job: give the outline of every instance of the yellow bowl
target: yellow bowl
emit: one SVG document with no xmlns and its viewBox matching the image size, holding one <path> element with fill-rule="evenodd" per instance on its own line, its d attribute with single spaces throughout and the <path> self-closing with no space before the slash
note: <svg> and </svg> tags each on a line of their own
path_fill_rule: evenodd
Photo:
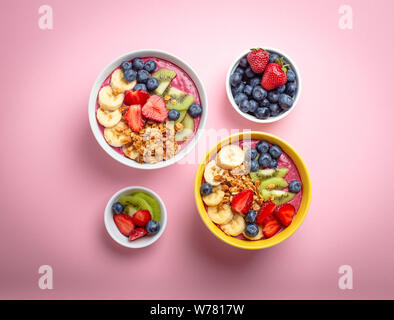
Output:
<svg viewBox="0 0 394 320">
<path fill-rule="evenodd" d="M 305 218 L 311 201 L 311 183 L 309 174 L 306 165 L 298 153 L 287 143 L 281 139 L 273 135 L 261 132 L 243 132 L 228 137 L 219 142 L 206 153 L 197 170 L 195 178 L 194 190 L 197 208 L 202 219 L 205 224 L 212 233 L 221 240 L 233 246 L 244 249 L 264 249 L 275 245 L 283 241 L 289 237 L 298 229 Z M 255 241 L 243 240 L 229 236 L 226 234 L 212 222 L 208 215 L 202 200 L 200 189 L 205 166 L 216 154 L 223 146 L 239 141 L 244 139 L 264 140 L 270 143 L 279 145 L 282 149 L 292 160 L 296 166 L 301 177 L 303 188 L 302 200 L 299 208 L 291 224 L 283 230 L 271 238 Z"/>
</svg>

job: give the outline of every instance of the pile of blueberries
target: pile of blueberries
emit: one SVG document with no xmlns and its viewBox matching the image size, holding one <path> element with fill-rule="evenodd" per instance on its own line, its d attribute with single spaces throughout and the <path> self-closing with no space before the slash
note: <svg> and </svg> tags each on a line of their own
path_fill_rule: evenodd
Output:
<svg viewBox="0 0 394 320">
<path fill-rule="evenodd" d="M 137 80 L 137 83 L 132 90 L 136 91 L 140 89 L 147 91 L 147 90 L 152 91 L 158 87 L 159 83 L 157 79 L 149 75 L 155 71 L 157 67 L 156 62 L 152 60 L 148 60 L 144 63 L 143 59 L 137 58 L 132 61 L 125 61 L 121 64 L 121 68 L 124 73 L 124 77 L 125 81 L 130 82 Z"/>
<path fill-rule="evenodd" d="M 251 148 L 246 150 L 245 155 L 249 168 L 249 170 L 253 172 L 257 171 L 260 167 L 265 168 L 276 168 L 278 165 L 278 161 L 277 159 L 281 156 L 282 152 L 281 148 L 277 145 L 272 145 L 270 146 L 268 142 L 264 141 L 257 142 L 256 148 Z"/>
<path fill-rule="evenodd" d="M 266 119 L 270 117 L 275 117 L 287 111 L 292 107 L 297 90 L 296 76 L 293 70 L 287 67 L 287 83 L 273 90 L 267 91 L 261 86 L 261 80 L 264 73 L 258 74 L 254 73 L 249 64 L 246 56 L 240 60 L 239 64 L 230 77 L 231 90 L 235 101 L 241 111 L 254 116 L 258 119 Z M 269 63 L 273 63 L 277 60 L 281 59 L 279 55 L 275 53 L 269 53 Z"/>
</svg>

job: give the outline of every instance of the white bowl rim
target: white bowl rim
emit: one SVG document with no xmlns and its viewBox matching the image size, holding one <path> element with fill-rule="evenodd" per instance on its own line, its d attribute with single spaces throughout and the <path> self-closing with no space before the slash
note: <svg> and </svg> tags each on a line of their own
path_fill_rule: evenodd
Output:
<svg viewBox="0 0 394 320">
<path fill-rule="evenodd" d="M 163 168 L 172 165 L 180 160 L 190 153 L 200 138 L 205 127 L 208 114 L 208 101 L 205 88 L 200 78 L 191 66 L 179 57 L 164 51 L 153 49 L 143 49 L 139 50 L 133 51 L 124 54 L 111 61 L 100 73 L 97 77 L 92 87 L 89 98 L 88 115 L 91 129 L 96 140 L 103 150 L 114 159 L 123 164 L 130 167 L 147 170 Z M 138 57 L 147 57 L 149 56 L 156 57 L 167 60 L 173 63 L 183 70 L 192 80 L 197 88 L 200 97 L 200 101 L 203 108 L 203 112 L 200 118 L 199 126 L 194 136 L 187 146 L 172 158 L 168 160 L 158 162 L 154 164 L 141 164 L 120 154 L 109 145 L 105 140 L 103 135 L 100 130 L 99 125 L 96 119 L 96 102 L 98 92 L 103 82 L 114 69 L 119 66 L 122 61 L 129 60 Z"/>
<path fill-rule="evenodd" d="M 226 80 L 226 90 L 228 98 L 233 107 L 240 115 L 249 120 L 258 123 L 272 123 L 280 120 L 287 116 L 295 107 L 299 99 L 302 87 L 300 74 L 298 69 L 296 65 L 293 60 L 280 50 L 276 48 L 264 47 L 265 50 L 279 54 L 281 56 L 283 56 L 290 65 L 296 76 L 297 86 L 297 92 L 294 100 L 293 105 L 290 109 L 280 115 L 276 117 L 271 117 L 267 119 L 258 119 L 251 115 L 242 112 L 239 108 L 235 101 L 231 91 L 230 78 L 231 75 L 239 63 L 240 59 L 244 57 L 244 56 L 251 51 L 249 50 L 244 51 L 230 66 L 227 73 Z M 257 48 L 260 46 L 256 46 L 253 48 Z"/>
<path fill-rule="evenodd" d="M 134 248 L 134 249 L 147 247 L 155 242 L 160 238 L 164 231 L 166 227 L 167 223 L 167 214 L 166 207 L 163 201 L 157 193 L 150 189 L 142 186 L 128 186 L 118 191 L 111 197 L 106 206 L 104 212 L 104 223 L 107 231 L 110 236 L 114 241 L 123 246 L 129 248 Z M 152 195 L 159 201 L 161 209 L 161 214 L 160 229 L 158 233 L 149 237 L 149 241 L 145 241 L 144 243 L 138 242 L 138 238 L 135 242 L 128 241 L 127 237 L 126 237 L 119 232 L 119 236 L 111 232 L 110 223 L 117 228 L 113 220 L 112 205 L 121 195 L 127 192 L 131 192 L 133 191 L 144 191 Z M 124 238 L 124 241 L 119 240 Z"/>
</svg>

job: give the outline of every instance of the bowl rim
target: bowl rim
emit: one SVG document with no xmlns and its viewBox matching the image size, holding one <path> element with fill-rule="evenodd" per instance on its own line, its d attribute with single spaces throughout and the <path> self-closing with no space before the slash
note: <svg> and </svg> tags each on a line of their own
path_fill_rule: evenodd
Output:
<svg viewBox="0 0 394 320">
<path fill-rule="evenodd" d="M 119 190 L 111 196 L 111 197 L 108 201 L 106 206 L 104 210 L 104 222 L 107 232 L 113 240 L 122 246 L 129 248 L 135 249 L 147 247 L 157 241 L 161 236 L 163 234 L 167 224 L 167 212 L 166 207 L 164 202 L 157 193 L 150 189 L 142 186 L 129 186 Z M 158 233 L 150 237 L 150 241 L 147 241 L 143 244 L 138 245 L 138 242 L 122 242 L 120 237 L 112 232 L 109 224 L 113 224 L 116 229 L 116 226 L 112 218 L 113 215 L 112 210 L 112 205 L 121 195 L 133 191 L 144 191 L 152 195 L 159 201 L 161 209 L 161 214 L 160 229 Z M 126 238 L 125 236 L 121 235 L 121 236 Z"/>
<path fill-rule="evenodd" d="M 278 49 L 269 47 L 265 47 L 264 50 L 275 53 L 280 54 L 278 55 L 283 56 L 290 65 L 296 76 L 297 86 L 297 92 L 294 100 L 293 105 L 290 109 L 280 115 L 276 117 L 271 117 L 267 119 L 258 119 L 251 115 L 242 112 L 239 108 L 235 101 L 231 91 L 230 78 L 231 75 L 239 63 L 240 59 L 250 52 L 250 50 L 246 50 L 240 55 L 234 61 L 230 66 L 227 73 L 226 78 L 226 90 L 227 96 L 231 104 L 238 114 L 248 120 L 252 121 L 256 123 L 272 123 L 280 120 L 288 116 L 295 107 L 299 99 L 302 87 L 302 83 L 300 75 L 299 70 L 294 61 L 287 55 L 282 51 Z M 254 47 L 258 48 L 259 46 Z"/>
<path fill-rule="evenodd" d="M 204 156 L 197 169 L 195 177 L 194 190 L 196 205 L 200 216 L 207 228 L 218 238 L 224 242 L 238 248 L 254 250 L 267 248 L 278 244 L 290 237 L 300 226 L 304 220 L 307 214 L 310 205 L 312 193 L 311 188 L 311 182 L 309 173 L 305 163 L 296 150 L 289 144 L 277 136 L 268 133 L 257 131 L 249 131 L 231 135 L 223 139 L 213 146 Z M 268 239 L 253 241 L 248 241 L 235 238 L 227 235 L 214 224 L 208 216 L 200 192 L 201 183 L 206 163 L 224 146 L 243 139 L 246 134 L 250 139 L 265 140 L 271 143 L 278 144 L 282 149 L 292 160 L 296 166 L 301 178 L 303 186 L 302 200 L 299 208 L 291 224 L 283 230 L 272 237 Z"/>
<path fill-rule="evenodd" d="M 194 69 L 186 62 L 177 56 L 162 50 L 152 49 L 141 49 L 126 53 L 116 58 L 104 67 L 95 80 L 89 95 L 88 114 L 90 127 L 96 140 L 103 150 L 114 159 L 126 166 L 138 169 L 148 170 L 164 168 L 178 162 L 191 152 L 197 143 L 201 136 L 206 124 L 208 113 L 208 98 L 202 81 Z M 185 148 L 169 160 L 161 161 L 154 164 L 141 164 L 120 154 L 111 146 L 106 142 L 96 119 L 96 103 L 99 90 L 103 82 L 114 69 L 120 65 L 122 61 L 132 59 L 138 57 L 147 57 L 151 56 L 166 60 L 176 65 L 186 73 L 191 78 L 198 91 L 203 109 L 200 119 L 198 128 L 192 140 L 188 142 Z"/>
</svg>

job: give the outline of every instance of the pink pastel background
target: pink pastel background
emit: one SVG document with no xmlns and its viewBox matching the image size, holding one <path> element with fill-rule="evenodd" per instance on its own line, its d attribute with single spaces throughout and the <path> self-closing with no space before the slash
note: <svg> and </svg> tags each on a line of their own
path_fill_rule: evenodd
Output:
<svg viewBox="0 0 394 320">
<path fill-rule="evenodd" d="M 392 92 L 394 69 L 391 59 L 394 46 L 392 35 L 394 2 L 390 1 L 248 1 L 35 1 L 7 0 L 0 3 L 1 66 L 1 133 L 0 298 L 67 299 L 75 298 L 166 299 L 245 299 L 309 298 L 313 299 L 394 298 L 394 246 L 393 161 L 394 110 Z M 117 163 L 100 148 L 90 131 L 87 108 L 90 89 L 99 72 L 114 58 L 126 52 L 144 48 L 158 48 L 182 57 L 196 70 L 205 85 L 209 101 L 207 128 L 248 129 L 267 131 L 285 139 L 298 150 L 309 168 L 313 187 L 312 203 L 307 218 L 301 227 L 290 239 L 275 247 L 261 251 L 244 251 L 220 242 L 205 227 L 196 211 L 193 193 L 193 181 L 197 164 L 179 164 L 157 171 L 138 171 Z M 256 46 L 275 47 L 287 52 L 299 67 L 303 82 L 302 96 L 295 110 L 286 118 L 274 124 L 262 126 L 240 118 L 227 100 L 224 81 L 229 64 L 244 50 Z M 107 201 L 114 192 L 128 185 L 140 185 L 152 188 L 164 199 L 168 210 L 168 226 L 161 239 L 147 249 L 133 250 L 120 247 L 105 233 L 103 211 Z M 43 31 L 38 28 L 38 8 L 44 4 L 52 5 L 54 13 L 54 30 Z M 354 273 L 354 290 L 338 289 L 338 267 L 345 264 L 351 265 Z M 41 290 L 38 286 L 38 267 L 47 264 L 54 269 L 54 290 Z M 341 30 L 338 26 L 340 4 L 352 5 L 354 17 L 353 30 Z"/>
</svg>

